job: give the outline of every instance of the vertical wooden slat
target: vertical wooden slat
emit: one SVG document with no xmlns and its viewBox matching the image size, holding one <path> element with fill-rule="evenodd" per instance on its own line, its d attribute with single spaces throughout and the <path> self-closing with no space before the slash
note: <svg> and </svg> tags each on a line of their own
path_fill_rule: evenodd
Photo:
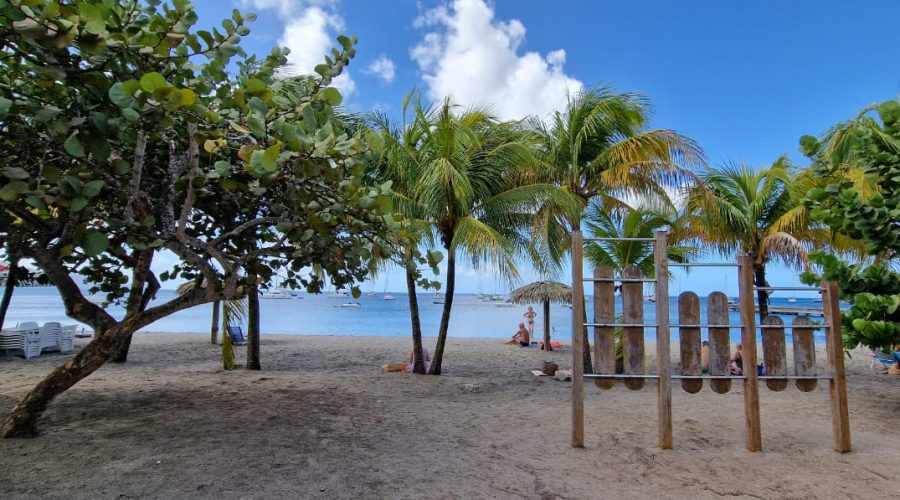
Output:
<svg viewBox="0 0 900 500">
<path fill-rule="evenodd" d="M 615 374 L 615 327 L 594 327 L 594 341 L 595 357 L 594 374 Z M 594 322 L 610 324 L 615 323 L 615 284 L 611 281 L 599 282 L 595 281 L 593 289 L 594 297 Z M 613 269 L 608 266 L 600 266 L 594 269 L 594 279 L 610 279 L 614 277 Z M 615 386 L 615 379 L 595 379 L 595 385 L 602 389 L 609 389 Z"/>
<path fill-rule="evenodd" d="M 780 376 L 787 375 L 787 371 L 786 348 L 784 324 L 783 320 L 777 316 L 771 315 L 766 317 L 763 323 L 764 325 L 781 326 L 781 328 L 767 328 L 762 330 L 763 344 L 763 353 L 765 372 L 766 376 Z M 780 380 L 766 379 L 766 385 L 770 390 L 778 392 L 787 388 L 789 380 L 785 379 Z"/>
<path fill-rule="evenodd" d="M 804 316 L 796 316 L 792 322 L 792 338 L 795 369 L 795 375 L 800 376 L 816 376 L 816 366 L 814 336 L 814 328 L 804 328 L 811 324 L 809 318 Z M 817 386 L 817 381 L 815 378 L 806 380 L 797 380 L 796 385 L 799 390 L 806 392 L 813 391 Z"/>
<path fill-rule="evenodd" d="M 679 332 L 682 375 L 701 375 L 700 363 L 701 335 L 699 327 L 680 327 Z M 678 303 L 679 309 L 679 324 L 685 324 L 696 325 L 700 324 L 700 311 L 699 298 L 695 292 L 683 292 L 679 297 Z M 681 383 L 683 390 L 689 393 L 698 393 L 702 388 L 702 380 L 689 380 L 683 379 Z"/>
<path fill-rule="evenodd" d="M 832 373 L 832 378 L 829 383 L 832 411 L 834 450 L 842 453 L 851 451 L 851 445 L 848 406 L 844 365 L 839 303 L 839 294 L 837 283 L 830 281 L 822 283 L 824 313 L 826 325 L 826 350 L 828 362 Z"/>
<path fill-rule="evenodd" d="M 715 376 L 726 376 L 730 374 L 730 330 L 726 328 L 708 328 L 710 355 L 710 361 L 709 374 Z M 729 325 L 728 296 L 721 292 L 713 292 L 708 296 L 707 309 L 707 324 L 716 325 Z M 731 380 L 711 379 L 710 386 L 713 391 L 720 394 L 726 394 L 731 388 Z"/>
<path fill-rule="evenodd" d="M 658 389 L 658 444 L 661 449 L 671 449 L 673 444 L 672 425 L 671 376 L 668 278 L 669 280 L 668 264 L 667 231 L 657 231 L 655 237 L 655 272 L 656 282 L 655 286 L 657 329 Z"/>
<path fill-rule="evenodd" d="M 624 374 L 645 374 L 644 365 L 644 327 L 624 327 L 623 336 Z M 644 323 L 643 310 L 643 284 L 639 282 L 622 282 L 623 322 L 627 324 Z M 627 266 L 622 272 L 622 278 L 642 278 L 642 274 L 636 266 Z M 645 385 L 645 379 L 625 379 L 624 383 L 626 387 L 632 390 L 639 390 Z"/>
<path fill-rule="evenodd" d="M 572 314 L 572 331 L 573 359 L 572 368 L 573 372 L 572 379 L 572 447 L 584 448 L 584 393 L 583 352 L 585 348 L 583 344 L 583 315 L 584 303 L 583 280 L 583 245 L 581 231 L 577 230 L 572 233 L 572 285 L 573 291 Z"/>
<path fill-rule="evenodd" d="M 753 277 L 753 258 L 741 255 L 738 259 L 739 267 L 740 312 L 742 327 L 742 348 L 744 380 L 745 444 L 746 448 L 752 452 L 761 451 L 761 431 L 759 407 L 758 381 L 756 368 L 757 362 L 754 294 Z"/>
</svg>

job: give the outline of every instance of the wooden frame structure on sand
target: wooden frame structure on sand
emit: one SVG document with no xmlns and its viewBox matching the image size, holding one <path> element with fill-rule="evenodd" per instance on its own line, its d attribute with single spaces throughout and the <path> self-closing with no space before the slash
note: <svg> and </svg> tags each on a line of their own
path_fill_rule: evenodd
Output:
<svg viewBox="0 0 900 500">
<path fill-rule="evenodd" d="M 816 388 L 818 380 L 828 380 L 832 413 L 834 450 L 842 453 L 851 451 L 846 385 L 840 329 L 839 297 L 836 282 L 823 282 L 820 287 L 754 287 L 752 258 L 740 256 L 736 263 L 706 263 L 680 264 L 668 262 L 667 232 L 657 232 L 654 238 L 595 238 L 587 241 L 640 241 L 654 244 L 655 278 L 644 278 L 636 267 L 629 266 L 617 278 L 610 267 L 598 267 L 588 279 L 583 274 L 584 238 L 579 230 L 572 234 L 573 308 L 572 447 L 584 447 L 584 380 L 591 379 L 600 389 L 611 389 L 619 379 L 630 390 L 640 390 L 648 380 L 657 380 L 658 444 L 661 449 L 671 449 L 673 445 L 672 418 L 672 380 L 678 380 L 686 393 L 700 392 L 706 379 L 714 393 L 724 394 L 730 390 L 732 381 L 743 381 L 746 447 L 751 453 L 762 449 L 759 403 L 759 382 L 763 380 L 770 391 L 782 391 L 792 379 L 800 391 L 809 392 Z M 728 300 L 723 292 L 713 292 L 707 300 L 707 324 L 701 321 L 698 295 L 690 291 L 679 295 L 679 320 L 670 324 L 668 281 L 670 267 L 736 267 L 738 271 L 740 325 L 729 325 Z M 755 324 L 754 290 L 779 291 L 817 291 L 823 294 L 824 325 L 811 325 L 806 317 L 796 317 L 790 326 L 793 342 L 794 374 L 788 374 L 784 322 L 779 316 L 769 316 L 762 325 Z M 730 331 L 740 327 L 744 375 L 730 375 Z M 656 328 L 656 374 L 645 373 L 644 328 Z M 817 375 L 813 331 L 825 328 L 828 370 Z M 655 283 L 656 324 L 645 323 L 643 310 L 643 283 Z M 591 346 L 584 345 L 583 328 L 594 328 L 594 373 L 584 373 L 583 352 Z M 671 328 L 679 328 L 680 373 L 672 374 L 670 350 Z M 704 375 L 700 370 L 701 331 L 707 329 L 710 346 L 710 372 Z M 585 321 L 584 282 L 593 283 L 594 320 Z M 618 326 L 623 329 L 623 348 L 622 373 L 616 373 L 615 330 Z M 757 329 L 762 332 L 765 374 L 757 374 Z M 617 282 L 621 284 L 622 322 L 617 323 L 614 297 Z"/>
</svg>

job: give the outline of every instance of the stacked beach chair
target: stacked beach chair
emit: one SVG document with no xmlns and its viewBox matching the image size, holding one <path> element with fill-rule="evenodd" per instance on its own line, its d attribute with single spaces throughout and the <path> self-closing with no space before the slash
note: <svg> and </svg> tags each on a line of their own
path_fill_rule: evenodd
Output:
<svg viewBox="0 0 900 500">
<path fill-rule="evenodd" d="M 15 328 L 0 332 L 0 349 L 11 350 L 21 350 L 26 359 L 37 356 L 41 353 L 41 343 L 40 330 L 37 323 L 31 322 L 21 324 Z"/>
</svg>

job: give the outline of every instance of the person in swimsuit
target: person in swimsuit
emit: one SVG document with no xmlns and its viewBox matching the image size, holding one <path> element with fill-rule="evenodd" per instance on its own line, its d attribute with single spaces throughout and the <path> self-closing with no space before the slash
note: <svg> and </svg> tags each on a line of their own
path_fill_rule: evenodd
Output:
<svg viewBox="0 0 900 500">
<path fill-rule="evenodd" d="M 708 373 L 710 365 L 710 349 L 708 341 L 702 341 L 701 348 L 700 359 L 700 363 L 701 373 Z"/>
<path fill-rule="evenodd" d="M 530 335 L 528 329 L 526 329 L 524 323 L 520 323 L 518 331 L 513 335 L 511 339 L 503 343 L 506 344 L 513 345 L 517 344 L 521 346 L 525 347 L 530 345 Z"/>
<path fill-rule="evenodd" d="M 523 316 L 527 319 L 529 333 L 529 337 L 533 336 L 534 330 L 535 318 L 537 315 L 532 306 L 529 306 L 526 312 Z"/>
<path fill-rule="evenodd" d="M 731 375 L 743 375 L 742 345 L 737 343 L 735 352 L 731 359 Z"/>
</svg>

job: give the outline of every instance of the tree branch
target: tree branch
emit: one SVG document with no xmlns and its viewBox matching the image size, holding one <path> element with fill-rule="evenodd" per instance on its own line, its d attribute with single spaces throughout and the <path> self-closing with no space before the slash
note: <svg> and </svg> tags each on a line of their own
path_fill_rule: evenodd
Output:
<svg viewBox="0 0 900 500">
<path fill-rule="evenodd" d="M 184 241 L 186 229 L 187 221 L 190 215 L 195 199 L 195 189 L 193 183 L 199 167 L 199 150 L 195 135 L 197 131 L 197 125 L 190 122 L 187 126 L 189 143 L 188 152 L 188 181 L 186 198 L 179 217 L 176 235 L 180 241 Z"/>
<path fill-rule="evenodd" d="M 134 152 L 134 159 L 132 167 L 132 175 L 129 186 L 130 201 L 126 204 L 125 213 L 125 220 L 128 222 L 134 222 L 134 212 L 133 203 L 138 198 L 141 182 L 147 138 L 146 133 L 141 129 L 138 134 Z"/>
</svg>

